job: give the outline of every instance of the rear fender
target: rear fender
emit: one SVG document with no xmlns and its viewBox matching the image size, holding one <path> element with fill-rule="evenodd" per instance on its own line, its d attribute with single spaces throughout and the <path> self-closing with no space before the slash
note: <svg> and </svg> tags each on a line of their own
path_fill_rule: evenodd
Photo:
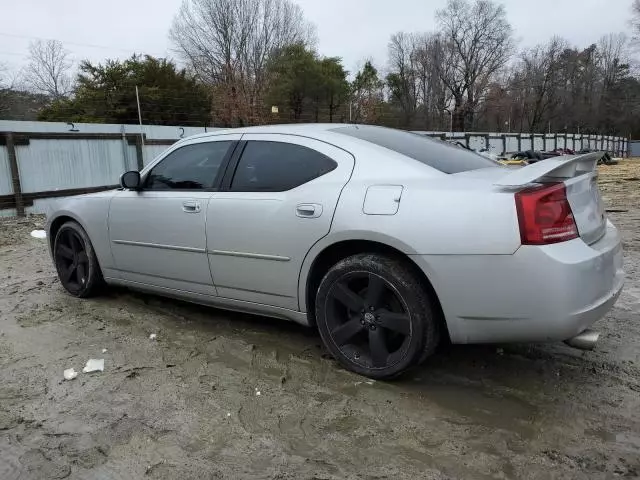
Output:
<svg viewBox="0 0 640 480">
<path fill-rule="evenodd" d="M 298 282 L 298 289 L 299 309 L 303 312 L 307 312 L 307 284 L 313 263 L 324 250 L 338 243 L 346 241 L 368 241 L 383 244 L 393 248 L 403 253 L 408 256 L 417 253 L 410 246 L 396 238 L 377 232 L 372 231 L 354 230 L 352 231 L 341 231 L 330 234 L 323 238 L 313 245 L 307 254 L 302 264 Z"/>
</svg>

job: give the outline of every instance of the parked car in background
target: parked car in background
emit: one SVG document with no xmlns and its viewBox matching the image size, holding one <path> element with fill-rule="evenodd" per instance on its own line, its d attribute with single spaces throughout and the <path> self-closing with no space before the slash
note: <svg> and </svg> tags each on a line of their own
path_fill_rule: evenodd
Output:
<svg viewBox="0 0 640 480">
<path fill-rule="evenodd" d="M 514 170 L 466 149 L 403 131 L 364 125 L 312 124 L 244 128 L 197 135 L 179 141 L 142 170 L 123 173 L 120 189 L 60 200 L 46 226 L 53 260 L 63 287 L 73 296 L 84 298 L 97 294 L 105 282 L 218 307 L 281 318 L 317 327 L 328 350 L 344 367 L 372 378 L 391 378 L 426 360 L 445 337 L 456 343 L 567 341 L 578 346 L 591 347 L 598 336 L 587 329 L 613 306 L 623 286 L 621 235 L 606 217 L 596 181 L 597 154 L 555 158 Z"/>
<path fill-rule="evenodd" d="M 523 158 L 499 158 L 498 160 L 501 164 L 509 166 L 525 166 L 529 164 L 527 160 Z"/>
</svg>

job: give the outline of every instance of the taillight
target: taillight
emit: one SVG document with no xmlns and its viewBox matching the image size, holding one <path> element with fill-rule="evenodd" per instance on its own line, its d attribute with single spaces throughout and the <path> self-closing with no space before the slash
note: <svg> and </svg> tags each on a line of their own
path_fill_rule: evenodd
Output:
<svg viewBox="0 0 640 480">
<path fill-rule="evenodd" d="M 517 192 L 515 198 L 522 244 L 529 245 L 541 245 L 561 242 L 577 238 L 579 234 L 571 208 L 567 198 L 565 185 L 560 183 L 530 188 Z"/>
</svg>

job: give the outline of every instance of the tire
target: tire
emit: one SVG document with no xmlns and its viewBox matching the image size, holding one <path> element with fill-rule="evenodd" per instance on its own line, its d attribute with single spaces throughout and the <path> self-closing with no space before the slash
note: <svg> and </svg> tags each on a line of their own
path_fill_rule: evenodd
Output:
<svg viewBox="0 0 640 480">
<path fill-rule="evenodd" d="M 406 262 L 378 254 L 359 254 L 342 260 L 332 267 L 321 282 L 316 295 L 315 314 L 319 331 L 324 344 L 337 361 L 347 369 L 372 379 L 388 379 L 398 376 L 421 362 L 435 351 L 440 339 L 439 325 L 433 300 L 426 285 Z"/>
<path fill-rule="evenodd" d="M 69 221 L 62 225 L 56 234 L 53 249 L 53 258 L 60 282 L 67 292 L 73 296 L 80 298 L 87 298 L 97 295 L 104 285 L 103 276 L 90 240 L 83 228 L 77 222 Z"/>
</svg>

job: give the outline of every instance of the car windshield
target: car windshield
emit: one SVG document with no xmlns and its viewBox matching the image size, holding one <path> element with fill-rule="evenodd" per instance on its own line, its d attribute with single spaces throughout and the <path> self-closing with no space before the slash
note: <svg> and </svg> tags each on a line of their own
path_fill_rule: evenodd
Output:
<svg viewBox="0 0 640 480">
<path fill-rule="evenodd" d="M 498 162 L 469 150 L 444 142 L 432 139 L 424 135 L 388 128 L 365 125 L 355 125 L 335 128 L 331 131 L 370 142 L 376 145 L 389 149 L 418 161 L 444 173 L 450 174 L 490 167 L 502 167 Z"/>
</svg>

